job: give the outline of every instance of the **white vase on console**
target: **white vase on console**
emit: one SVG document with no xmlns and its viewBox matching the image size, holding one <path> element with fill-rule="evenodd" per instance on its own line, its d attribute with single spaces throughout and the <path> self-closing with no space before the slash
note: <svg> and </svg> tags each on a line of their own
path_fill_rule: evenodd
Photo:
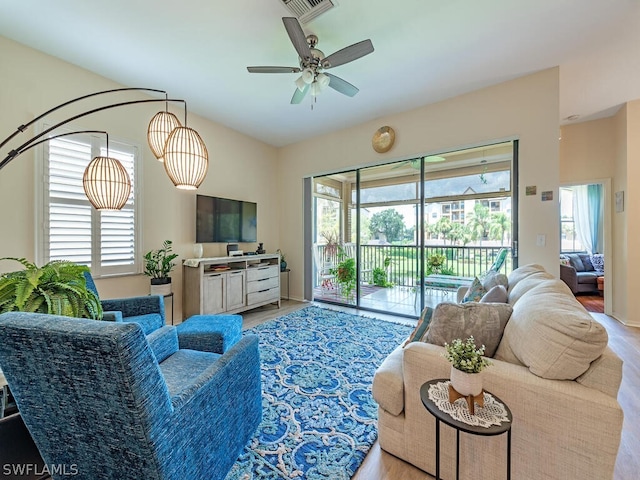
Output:
<svg viewBox="0 0 640 480">
<path fill-rule="evenodd" d="M 194 257 L 197 258 L 202 258 L 203 254 L 203 245 L 201 244 L 196 243 L 195 245 L 194 243 L 193 249 Z"/>
</svg>

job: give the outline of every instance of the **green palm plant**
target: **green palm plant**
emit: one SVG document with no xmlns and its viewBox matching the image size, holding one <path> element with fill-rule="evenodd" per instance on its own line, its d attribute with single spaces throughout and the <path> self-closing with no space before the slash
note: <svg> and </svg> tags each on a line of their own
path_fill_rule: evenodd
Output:
<svg viewBox="0 0 640 480">
<path fill-rule="evenodd" d="M 89 267 L 66 261 L 52 261 L 39 267 L 23 258 L 4 257 L 0 260 L 12 260 L 21 263 L 26 269 L 0 275 L 0 313 L 15 311 L 52 314 L 72 317 L 98 319 L 102 319 L 102 307 L 98 296 L 91 290 L 87 288 L 84 273 L 89 271 Z"/>
<path fill-rule="evenodd" d="M 500 240 L 502 246 L 505 242 L 505 234 L 508 233 L 511 227 L 511 223 L 509 217 L 505 213 L 501 212 L 499 213 L 491 214 L 489 232 L 490 237 L 494 240 Z"/>
</svg>

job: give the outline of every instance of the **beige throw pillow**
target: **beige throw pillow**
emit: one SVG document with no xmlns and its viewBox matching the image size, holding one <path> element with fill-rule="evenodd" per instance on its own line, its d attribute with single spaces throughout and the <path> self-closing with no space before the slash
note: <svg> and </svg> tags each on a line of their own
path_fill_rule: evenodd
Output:
<svg viewBox="0 0 640 480">
<path fill-rule="evenodd" d="M 482 282 L 483 287 L 488 291 L 492 289 L 494 286 L 501 285 L 508 288 L 508 278 L 506 275 L 499 273 L 495 271 L 491 271 L 487 273 Z"/>
<path fill-rule="evenodd" d="M 494 355 L 512 311 L 512 307 L 508 304 L 492 303 L 478 303 L 472 302 L 463 304 L 449 303 L 444 302 L 437 305 L 426 333 L 423 337 L 422 341 L 442 346 L 446 343 L 451 343 L 455 338 L 464 340 L 473 335 L 477 346 L 485 345 L 485 356 L 490 357 Z"/>
<path fill-rule="evenodd" d="M 480 303 L 507 303 L 508 296 L 507 289 L 502 285 L 495 285 L 481 298 Z"/>
</svg>

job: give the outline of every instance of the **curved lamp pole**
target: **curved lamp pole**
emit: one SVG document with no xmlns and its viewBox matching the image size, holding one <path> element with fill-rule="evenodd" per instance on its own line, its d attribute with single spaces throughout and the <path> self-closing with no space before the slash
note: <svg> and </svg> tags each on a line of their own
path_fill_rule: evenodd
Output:
<svg viewBox="0 0 640 480">
<path fill-rule="evenodd" d="M 105 131 L 91 130 L 65 133 L 42 139 L 46 135 L 58 128 L 80 118 L 105 110 L 136 104 L 166 102 L 167 111 L 160 112 L 154 116 L 149 125 L 147 135 L 149 144 L 155 156 L 164 163 L 166 173 L 178 189 L 196 189 L 204 181 L 208 168 L 208 153 L 206 147 L 199 134 L 195 130 L 181 125 L 176 116 L 168 112 L 168 102 L 182 102 L 185 107 L 185 126 L 187 119 L 187 108 L 185 100 L 169 99 L 166 91 L 146 88 L 121 88 L 97 92 L 75 98 L 49 109 L 26 124 L 18 126 L 16 130 L 0 143 L 0 149 L 34 123 L 52 113 L 71 104 L 96 96 L 129 91 L 144 91 L 165 94 L 165 99 L 141 99 L 121 102 L 100 106 L 72 116 L 46 129 L 10 151 L 0 163 L 0 170 L 24 152 L 46 141 L 75 133 L 103 133 L 107 135 L 107 157 L 95 157 L 84 172 L 83 186 L 90 202 L 97 210 L 118 210 L 123 207 L 130 193 L 131 183 L 125 169 L 117 159 L 109 157 L 108 148 L 108 135 Z"/>
</svg>

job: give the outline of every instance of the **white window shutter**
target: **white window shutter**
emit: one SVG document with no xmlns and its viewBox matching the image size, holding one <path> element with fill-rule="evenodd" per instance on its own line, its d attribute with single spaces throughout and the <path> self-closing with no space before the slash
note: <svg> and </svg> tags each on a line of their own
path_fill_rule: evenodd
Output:
<svg viewBox="0 0 640 480">
<path fill-rule="evenodd" d="M 76 135 L 50 140 L 45 150 L 44 223 L 46 229 L 43 260 L 68 260 L 90 266 L 94 276 L 135 273 L 140 272 L 140 262 L 137 258 L 137 210 L 135 204 L 136 193 L 135 183 L 137 147 L 111 141 L 109 156 L 117 158 L 127 170 L 134 186 L 128 202 L 120 212 L 97 212 L 88 202 L 82 184 L 83 171 L 95 155 L 107 155 L 106 149 L 100 146 L 103 140 L 86 135 Z"/>
</svg>

